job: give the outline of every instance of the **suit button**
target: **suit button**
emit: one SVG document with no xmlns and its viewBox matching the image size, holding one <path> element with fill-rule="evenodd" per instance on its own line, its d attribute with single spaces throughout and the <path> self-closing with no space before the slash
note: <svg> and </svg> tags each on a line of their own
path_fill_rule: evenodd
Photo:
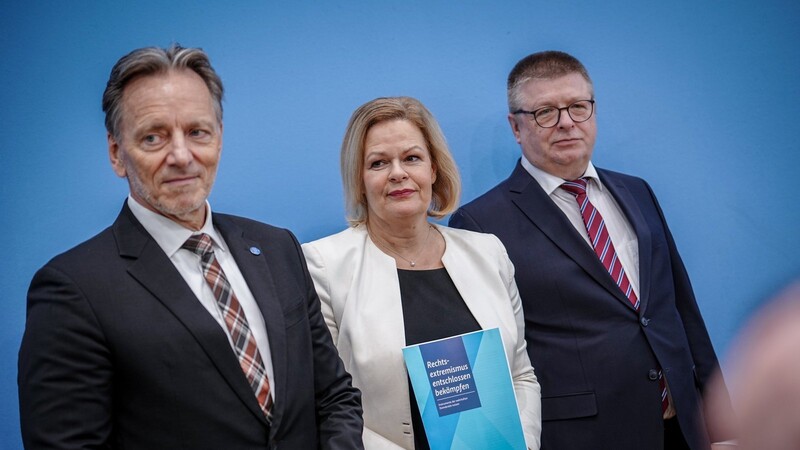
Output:
<svg viewBox="0 0 800 450">
<path fill-rule="evenodd" d="M 647 327 L 648 326 L 650 321 L 648 318 L 644 317 L 643 316 L 640 320 L 641 325 L 645 327 Z"/>
<path fill-rule="evenodd" d="M 652 381 L 654 381 L 658 379 L 658 371 L 655 369 L 650 369 L 648 373 L 648 378 Z"/>
</svg>

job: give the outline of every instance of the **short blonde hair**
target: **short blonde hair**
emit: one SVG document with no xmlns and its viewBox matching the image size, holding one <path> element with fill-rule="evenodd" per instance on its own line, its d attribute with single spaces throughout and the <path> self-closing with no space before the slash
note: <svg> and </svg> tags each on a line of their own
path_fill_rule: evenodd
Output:
<svg viewBox="0 0 800 450">
<path fill-rule="evenodd" d="M 419 128 L 427 144 L 437 176 L 432 188 L 432 200 L 428 212 L 429 217 L 440 218 L 451 213 L 457 208 L 461 190 L 461 183 L 457 167 L 439 125 L 433 116 L 418 99 L 408 97 L 381 97 L 365 103 L 354 111 L 347 126 L 341 149 L 340 164 L 346 207 L 346 217 L 351 226 L 355 226 L 366 223 L 368 215 L 367 201 L 364 189 L 363 177 L 366 136 L 371 127 L 381 122 L 393 120 L 406 120 Z"/>
</svg>

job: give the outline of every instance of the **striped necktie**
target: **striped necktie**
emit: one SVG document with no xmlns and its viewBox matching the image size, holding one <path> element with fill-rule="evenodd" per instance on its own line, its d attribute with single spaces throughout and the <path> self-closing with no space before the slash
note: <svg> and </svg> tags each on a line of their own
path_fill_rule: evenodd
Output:
<svg viewBox="0 0 800 450">
<path fill-rule="evenodd" d="M 243 310 L 214 254 L 211 237 L 204 233 L 191 236 L 182 247 L 201 256 L 201 265 L 204 276 L 213 293 L 230 335 L 236 356 L 265 416 L 270 420 L 270 411 L 272 404 L 269 382 L 261 356 Z"/>
<path fill-rule="evenodd" d="M 606 269 L 636 310 L 638 311 L 640 302 L 634 291 L 622 265 L 618 259 L 616 251 L 607 229 L 603 218 L 599 212 L 589 200 L 587 194 L 587 183 L 585 178 L 562 183 L 561 188 L 575 196 L 587 231 L 596 254 Z"/>
<path fill-rule="evenodd" d="M 585 178 L 564 182 L 560 187 L 574 196 L 577 202 L 594 251 L 610 275 L 633 306 L 635 310 L 639 311 L 640 301 L 634 291 L 622 265 L 618 258 L 614 245 L 606 228 L 604 220 L 601 214 L 588 199 L 587 190 L 587 182 Z M 668 411 L 669 401 L 665 380 L 662 372 L 659 368 L 658 373 L 659 384 L 661 392 L 662 413 Z"/>
</svg>

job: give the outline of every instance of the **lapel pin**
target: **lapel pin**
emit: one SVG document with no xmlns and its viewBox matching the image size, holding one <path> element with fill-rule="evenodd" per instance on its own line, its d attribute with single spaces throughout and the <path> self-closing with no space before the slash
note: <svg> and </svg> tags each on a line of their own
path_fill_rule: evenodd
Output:
<svg viewBox="0 0 800 450">
<path fill-rule="evenodd" d="M 261 254 L 261 250 L 257 247 L 253 246 L 249 248 L 250 253 L 257 256 Z"/>
</svg>

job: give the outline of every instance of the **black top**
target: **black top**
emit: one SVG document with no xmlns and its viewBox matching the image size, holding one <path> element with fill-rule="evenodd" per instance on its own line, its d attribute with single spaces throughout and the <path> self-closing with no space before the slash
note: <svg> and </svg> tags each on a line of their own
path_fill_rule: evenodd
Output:
<svg viewBox="0 0 800 450">
<path fill-rule="evenodd" d="M 439 269 L 416 271 L 398 269 L 406 345 L 411 345 L 444 338 L 480 330 L 480 326 L 469 310 L 445 269 Z M 413 393 L 413 388 L 409 382 L 412 425 L 415 432 L 415 450 L 430 450 L 423 426 L 420 412 Z"/>
</svg>

